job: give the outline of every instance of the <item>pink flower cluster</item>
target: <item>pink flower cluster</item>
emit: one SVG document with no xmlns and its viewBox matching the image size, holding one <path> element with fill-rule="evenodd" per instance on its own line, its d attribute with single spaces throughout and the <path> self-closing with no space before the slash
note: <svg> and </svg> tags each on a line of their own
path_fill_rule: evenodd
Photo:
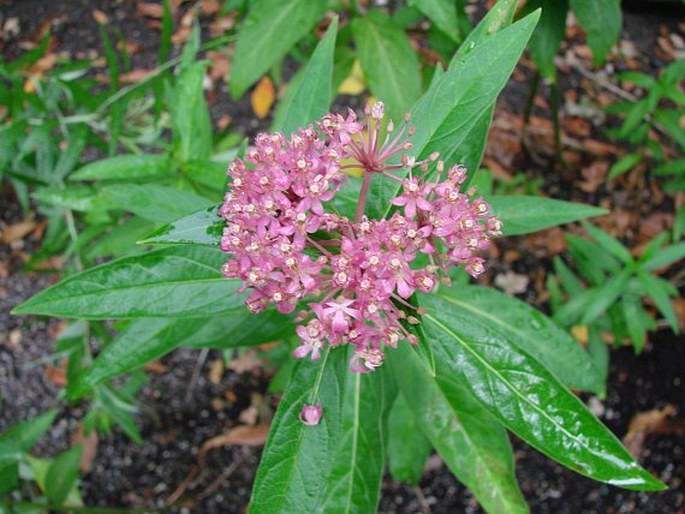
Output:
<svg viewBox="0 0 685 514">
<path fill-rule="evenodd" d="M 227 221 L 220 247 L 233 257 L 221 268 L 224 276 L 241 279 L 244 289 L 253 291 L 245 302 L 252 311 L 260 312 L 273 303 L 283 314 L 292 312 L 307 299 L 312 299 L 297 316 L 300 344 L 294 352 L 294 357 L 318 359 L 325 345 L 353 344 L 356 351 L 349 368 L 356 372 L 374 371 L 383 361 L 385 346 L 395 347 L 400 340 L 417 342 L 404 323 L 419 323 L 408 300 L 415 291 L 432 292 L 439 280 L 448 281 L 448 267 L 461 264 L 475 278 L 484 271 L 483 260 L 478 254 L 501 229 L 500 221 L 489 215 L 489 206 L 480 198 L 472 200 L 473 190 L 463 194 L 460 188 L 467 176 L 466 169 L 458 165 L 446 170 L 435 154 L 421 163 L 403 153 L 411 149 L 406 121 L 397 135 L 389 122 L 384 143 L 379 144 L 383 107 L 380 102 L 367 112 L 366 131 L 351 110 L 346 117 L 336 114 L 325 115 L 316 130 L 312 125 L 287 138 L 282 134 L 259 134 L 245 161 L 237 159 L 228 166 L 229 189 L 219 212 Z M 401 194 L 392 200 L 395 212 L 387 219 L 369 220 L 363 213 L 370 182 L 376 174 L 378 180 L 393 180 L 401 184 Z M 363 183 L 354 220 L 325 209 L 348 178 L 343 169 L 353 167 L 363 169 Z M 429 166 L 435 166 L 435 181 L 427 181 Z M 404 180 L 391 173 L 403 167 L 407 172 Z"/>
</svg>

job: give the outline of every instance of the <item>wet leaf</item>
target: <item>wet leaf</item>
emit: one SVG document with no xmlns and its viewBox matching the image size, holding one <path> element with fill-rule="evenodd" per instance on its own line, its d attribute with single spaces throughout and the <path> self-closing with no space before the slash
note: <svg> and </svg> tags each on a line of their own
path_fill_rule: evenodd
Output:
<svg viewBox="0 0 685 514">
<path fill-rule="evenodd" d="M 453 298 L 422 294 L 419 298 L 420 304 L 430 313 L 423 316 L 423 329 L 436 359 L 448 368 L 453 379 L 462 385 L 494 416 L 520 437 L 549 457 L 577 472 L 599 481 L 633 490 L 663 490 L 665 486 L 637 464 L 615 436 L 592 415 L 581 401 L 561 385 L 553 375 L 526 352 L 507 340 L 496 330 L 483 326 L 478 335 L 464 330 L 464 325 L 452 317 L 456 306 Z"/>
<path fill-rule="evenodd" d="M 197 244 L 218 247 L 225 224 L 225 220 L 218 215 L 218 205 L 201 210 L 159 228 L 139 241 L 140 244 Z"/>
</svg>

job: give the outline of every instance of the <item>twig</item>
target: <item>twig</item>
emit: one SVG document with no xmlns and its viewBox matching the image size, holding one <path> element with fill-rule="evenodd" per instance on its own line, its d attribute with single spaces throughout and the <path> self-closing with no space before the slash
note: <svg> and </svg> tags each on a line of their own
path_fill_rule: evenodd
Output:
<svg viewBox="0 0 685 514">
<path fill-rule="evenodd" d="M 420 487 L 414 485 L 413 490 L 417 498 L 422 514 L 431 514 L 431 509 Z"/>
<path fill-rule="evenodd" d="M 192 376 L 185 395 L 185 403 L 189 403 L 191 401 L 193 392 L 197 384 L 201 370 L 207 358 L 209 352 L 209 348 L 203 348 L 199 354 L 197 362 L 193 371 Z"/>
<path fill-rule="evenodd" d="M 214 480 L 198 497 L 199 501 L 203 499 L 215 492 L 218 487 L 236 471 L 236 469 L 246 461 L 248 457 L 252 455 L 252 451 L 249 449 L 247 449 L 241 459 L 235 461 Z"/>
</svg>

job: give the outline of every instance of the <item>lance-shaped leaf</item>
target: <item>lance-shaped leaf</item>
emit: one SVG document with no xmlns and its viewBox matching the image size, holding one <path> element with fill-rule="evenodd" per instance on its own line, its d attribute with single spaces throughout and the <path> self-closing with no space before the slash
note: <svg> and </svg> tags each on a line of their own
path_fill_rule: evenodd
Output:
<svg viewBox="0 0 685 514">
<path fill-rule="evenodd" d="M 433 446 L 420 429 L 417 420 L 417 413 L 408 404 L 403 395 L 397 395 L 388 415 L 387 430 L 387 449 L 389 469 L 393 478 L 397 481 L 406 481 L 417 486 L 423 475 L 426 462 Z M 402 374 L 402 380 L 407 380 L 407 376 Z"/>
<path fill-rule="evenodd" d="M 484 508 L 489 512 L 526 513 L 528 509 L 516 482 L 512 450 L 504 427 L 479 404 L 462 384 L 455 380 L 447 368 L 434 360 L 431 355 L 421 355 L 423 349 L 430 353 L 431 340 L 425 340 L 420 343 L 427 348 L 418 349 L 403 345 L 388 353 L 387 363 L 395 374 L 400 390 L 411 410 L 421 431 L 426 435 L 455 476 L 471 490 Z"/>
<path fill-rule="evenodd" d="M 493 214 L 503 222 L 503 233 L 508 236 L 525 234 L 534 232 L 558 225 L 568 223 L 590 217 L 608 214 L 605 209 L 582 204 L 541 197 L 519 195 L 511 196 L 499 196 L 495 195 L 488 198 Z"/>
<path fill-rule="evenodd" d="M 371 90 L 374 95 L 385 103 L 387 111 L 391 119 L 399 123 L 421 92 L 421 79 L 418 59 L 404 31 L 386 14 L 377 10 L 371 10 L 364 16 L 355 19 L 352 24 L 353 33 L 358 56 Z"/>
<path fill-rule="evenodd" d="M 84 166 L 70 176 L 69 180 L 110 180 L 137 181 L 169 177 L 172 173 L 174 162 L 164 155 L 122 155 L 95 161 Z"/>
<path fill-rule="evenodd" d="M 570 0 L 570 5 L 580 24 L 587 33 L 588 44 L 593 51 L 593 62 L 596 67 L 601 64 L 612 47 L 619 40 L 622 22 L 622 16 L 620 0 Z"/>
<path fill-rule="evenodd" d="M 279 0 L 258 0 L 250 3 L 250 10 L 246 20 L 238 34 L 229 84 L 231 95 L 235 98 L 242 96 L 248 88 L 256 82 L 265 72 L 282 59 L 295 43 L 304 37 L 322 17 L 328 4 L 319 0 L 290 0 L 286 2 Z"/>
<path fill-rule="evenodd" d="M 546 455 L 577 472 L 599 481 L 633 490 L 661 490 L 665 488 L 663 484 L 638 465 L 616 437 L 594 417 L 581 401 L 569 391 L 542 365 L 496 330 L 483 329 L 478 338 L 466 333 L 458 322 L 452 320 L 451 314 L 458 306 L 449 297 L 420 294 L 419 302 L 429 313 L 423 316 L 425 338 L 435 355 L 435 360 L 443 363 L 453 379 L 460 382 L 494 416 L 520 437 Z"/>
<path fill-rule="evenodd" d="M 448 165 L 460 163 L 470 166 L 478 165 L 482 152 L 482 142 L 473 148 L 475 133 L 479 142 L 483 139 L 490 120 L 492 106 L 514 68 L 537 22 L 540 12 L 535 12 L 516 23 L 494 34 L 490 34 L 484 29 L 476 29 L 474 38 L 469 37 L 462 47 L 465 47 L 442 76 L 414 105 L 412 123 L 417 128 L 412 140 L 412 154 L 424 159 L 434 152 L 440 152 L 440 156 Z M 374 217 L 384 217 L 391 208 L 390 200 L 397 194 L 398 186 L 395 181 L 385 180 L 381 177 L 375 177 L 371 184 L 367 213 Z M 487 24 L 492 24 L 494 20 L 488 20 Z"/>
<path fill-rule="evenodd" d="M 338 22 L 336 17 L 329 27 L 326 33 L 317 46 L 306 66 L 289 85 L 285 94 L 279 103 L 273 124 L 272 129 L 276 131 L 281 131 L 287 136 L 299 128 L 305 126 L 326 113 L 333 99 L 333 70 L 335 43 L 337 34 Z"/>
<path fill-rule="evenodd" d="M 540 73 L 547 79 L 555 81 L 557 70 L 553 59 L 558 52 L 563 41 L 568 11 L 568 0 L 527 0 L 523 9 L 526 13 L 538 8 L 542 9 L 540 20 L 538 25 L 530 40 L 529 49 L 532 58 Z"/>
<path fill-rule="evenodd" d="M 219 206 L 212 206 L 201 210 L 172 222 L 157 229 L 143 238 L 139 243 L 144 244 L 194 244 L 218 247 L 225 225 L 225 220 L 217 213 Z"/>
<path fill-rule="evenodd" d="M 32 314 L 71 318 L 100 319 L 117 318 L 164 317 L 203 317 L 226 314 L 244 309 L 243 301 L 246 295 L 235 293 L 240 281 L 225 279 L 219 269 L 227 258 L 220 250 L 202 246 L 180 246 L 157 250 L 143 255 L 122 258 L 70 277 L 38 294 L 14 309 L 14 314 Z"/>
<path fill-rule="evenodd" d="M 179 346 L 185 346 L 199 348 L 233 348 L 243 346 L 252 346 L 275 340 L 294 331 L 294 326 L 287 317 L 275 311 L 270 311 L 257 315 L 250 312 L 247 307 L 218 317 L 189 319 L 161 318 L 145 318 L 133 321 L 100 353 L 89 370 L 80 376 L 76 384 L 69 384 L 69 395 L 74 398 L 84 392 L 87 388 L 113 377 L 133 370 L 163 356 Z"/>
<path fill-rule="evenodd" d="M 605 385 L 591 358 L 569 334 L 541 312 L 513 297 L 493 289 L 474 286 L 466 286 L 457 288 L 441 288 L 440 293 L 449 297 L 452 304 L 459 307 L 450 312 L 451 319 L 458 324 L 464 333 L 476 338 L 485 330 L 496 330 L 513 343 L 535 357 L 568 387 L 584 391 L 591 391 L 603 396 L 605 389 Z"/>
<path fill-rule="evenodd" d="M 305 361 L 298 363 L 293 372 L 291 381 L 280 402 L 254 484 L 250 512 L 256 514 L 270 514 L 300 512 L 376 512 L 385 457 L 381 427 L 385 398 L 384 376 L 379 372 L 366 375 L 350 373 L 347 362 L 352 353 L 343 347 L 326 350 L 319 361 Z M 306 426 L 298 418 L 304 404 L 320 403 L 323 408 L 323 416 L 317 426 Z"/>
</svg>

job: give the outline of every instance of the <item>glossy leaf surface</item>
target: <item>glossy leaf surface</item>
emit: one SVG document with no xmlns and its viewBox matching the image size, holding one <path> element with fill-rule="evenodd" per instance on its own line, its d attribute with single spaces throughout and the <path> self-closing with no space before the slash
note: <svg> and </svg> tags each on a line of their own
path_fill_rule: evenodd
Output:
<svg viewBox="0 0 685 514">
<path fill-rule="evenodd" d="M 583 219 L 589 217 L 607 214 L 607 211 L 601 208 L 543 197 L 517 195 L 513 196 L 492 196 L 486 199 L 490 204 L 492 213 L 504 223 L 503 233 L 508 236 L 525 234 L 535 232 L 547 228 Z"/>
<path fill-rule="evenodd" d="M 402 394 L 415 417 L 419 427 L 458 479 L 469 487 L 483 507 L 489 512 L 526 513 L 528 509 L 520 491 L 514 474 L 513 453 L 504 427 L 479 404 L 462 384 L 455 380 L 448 368 L 436 361 L 428 350 L 434 344 L 428 339 L 420 343 L 428 348 L 413 348 L 403 344 L 389 353 L 387 365 L 391 366 Z"/>
<path fill-rule="evenodd" d="M 194 244 L 218 247 L 226 221 L 217 214 L 218 206 L 211 207 L 202 209 L 194 213 L 174 221 L 155 230 L 140 241 L 141 244 Z"/>
<path fill-rule="evenodd" d="M 385 398 L 384 378 L 382 372 L 365 375 L 352 373 L 348 371 L 349 347 L 327 349 L 319 361 L 299 361 L 293 372 L 293 377 L 280 402 L 255 480 L 249 512 L 256 514 L 270 514 L 300 512 L 376 512 L 385 458 L 381 427 Z M 298 418 L 304 404 L 312 405 L 318 402 L 323 405 L 323 416 L 317 426 L 306 426 Z"/>
<path fill-rule="evenodd" d="M 180 246 L 162 249 L 142 255 L 122 258 L 70 277 L 36 295 L 15 309 L 14 314 L 35 314 L 59 317 L 94 319 L 154 317 L 203 317 L 226 314 L 244 309 L 243 301 L 246 294 L 237 294 L 238 282 L 224 278 L 219 271 L 227 257 L 220 250 L 201 246 Z"/>
<path fill-rule="evenodd" d="M 476 339 L 485 331 L 497 331 L 501 337 L 534 356 L 568 387 L 575 389 L 603 394 L 605 385 L 589 356 L 569 334 L 541 312 L 522 301 L 493 289 L 474 286 L 441 288 L 440 294 L 448 297 L 451 304 L 458 307 L 450 312 L 453 322 L 459 324 L 461 332 Z"/>
<path fill-rule="evenodd" d="M 304 127 L 326 113 L 333 99 L 333 66 L 335 45 L 337 34 L 338 22 L 337 17 L 330 25 L 326 33 L 317 46 L 300 77 L 297 84 L 290 84 L 278 107 L 272 129 L 276 131 L 282 131 L 287 137 L 299 128 Z"/>
<path fill-rule="evenodd" d="M 423 316 L 423 328 L 436 360 L 445 364 L 453 378 L 468 388 L 471 394 L 493 415 L 524 440 L 548 456 L 575 471 L 591 478 L 628 489 L 647 490 L 662 490 L 665 486 L 637 464 L 615 436 L 594 417 L 580 400 L 566 389 L 550 372 L 527 353 L 503 338 L 498 331 L 484 329 L 477 339 L 464 332 L 460 324 L 452 319 L 452 313 L 458 307 L 449 297 L 421 294 L 418 301 L 430 313 Z"/>
<path fill-rule="evenodd" d="M 432 446 L 417 424 L 416 413 L 408 404 L 403 395 L 398 395 L 390 410 L 387 423 L 388 427 L 388 449 L 387 447 L 389 469 L 394 480 L 408 482 L 413 485 L 417 485 L 423 476 L 424 468 Z M 406 374 L 402 379 L 407 380 Z"/>
<path fill-rule="evenodd" d="M 483 145 L 474 143 L 483 139 L 487 131 L 494 102 L 505 84 L 521 54 L 535 26 L 538 14 L 534 13 L 520 21 L 492 35 L 484 28 L 474 30 L 475 35 L 462 45 L 463 50 L 444 73 L 414 105 L 412 123 L 417 128 L 412 140 L 412 153 L 419 158 L 425 158 L 435 151 L 440 152 L 440 157 L 449 165 L 460 163 L 473 167 L 480 161 Z M 371 183 L 367 213 L 372 217 L 383 217 L 390 209 L 390 201 L 398 191 L 397 183 L 377 176 Z M 492 25 L 496 31 L 502 26 L 490 18 L 483 21 L 484 27 Z"/>
</svg>

